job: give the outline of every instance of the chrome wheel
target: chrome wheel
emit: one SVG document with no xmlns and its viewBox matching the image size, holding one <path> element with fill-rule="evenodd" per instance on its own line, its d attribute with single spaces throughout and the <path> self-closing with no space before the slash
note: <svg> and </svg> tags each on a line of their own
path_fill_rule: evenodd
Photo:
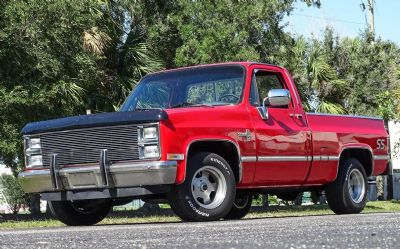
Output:
<svg viewBox="0 0 400 249">
<path fill-rule="evenodd" d="M 364 198 L 366 190 L 365 181 L 363 175 L 360 170 L 359 170 L 355 168 L 353 169 L 352 169 L 349 175 L 348 184 L 348 188 L 349 194 L 353 202 L 358 203 L 360 203 Z"/>
<path fill-rule="evenodd" d="M 207 209 L 213 209 L 219 206 L 224 200 L 226 195 L 227 189 L 227 184 L 224 176 L 220 170 L 214 167 L 210 166 L 205 166 L 197 170 L 192 179 L 191 185 L 191 189 L 192 195 L 198 205 Z"/>
</svg>

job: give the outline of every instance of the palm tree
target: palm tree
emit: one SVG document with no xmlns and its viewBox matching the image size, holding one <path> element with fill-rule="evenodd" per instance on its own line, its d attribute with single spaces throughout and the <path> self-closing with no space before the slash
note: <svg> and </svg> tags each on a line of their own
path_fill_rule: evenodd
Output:
<svg viewBox="0 0 400 249">
<path fill-rule="evenodd" d="M 346 113 L 346 111 L 341 103 L 344 91 L 346 90 L 346 82 L 338 78 L 337 74 L 333 67 L 329 65 L 327 57 L 318 41 L 313 41 L 307 49 L 308 50 L 305 54 L 305 72 L 308 83 L 307 90 L 306 89 L 309 102 L 309 105 L 313 111 L 324 113 L 341 114 Z"/>
<path fill-rule="evenodd" d="M 125 9 L 121 10 L 120 5 L 116 7 L 105 0 L 104 9 L 94 13 L 97 15 L 101 12 L 107 20 L 102 28 L 97 27 L 93 27 L 87 30 L 83 34 L 83 46 L 86 51 L 98 57 L 98 66 L 103 67 L 103 77 L 95 88 L 85 91 L 90 94 L 86 98 L 88 108 L 97 111 L 113 111 L 117 110 L 132 89 L 140 79 L 145 75 L 163 68 L 163 64 L 152 49 L 152 45 L 142 40 L 142 34 L 137 32 L 138 29 L 133 22 L 129 12 Z M 75 87 L 75 93 L 80 92 Z"/>
</svg>

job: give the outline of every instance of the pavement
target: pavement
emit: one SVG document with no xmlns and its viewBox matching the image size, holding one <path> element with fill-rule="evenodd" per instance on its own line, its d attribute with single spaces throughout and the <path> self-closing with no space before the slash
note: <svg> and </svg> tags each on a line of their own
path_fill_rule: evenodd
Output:
<svg viewBox="0 0 400 249">
<path fill-rule="evenodd" d="M 0 230 L 0 248 L 113 248 L 140 248 L 144 249 L 153 248 L 263 248 L 400 248 L 400 213 L 381 213 L 379 214 L 338 215 L 309 216 L 303 217 L 265 218 L 247 219 L 232 221 L 185 223 L 184 222 L 110 225 L 99 225 L 87 227 L 67 227 L 18 230 Z"/>
</svg>

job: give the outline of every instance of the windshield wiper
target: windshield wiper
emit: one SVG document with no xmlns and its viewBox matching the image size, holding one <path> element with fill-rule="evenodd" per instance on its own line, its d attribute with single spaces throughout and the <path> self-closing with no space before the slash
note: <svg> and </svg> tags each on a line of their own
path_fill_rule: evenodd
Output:
<svg viewBox="0 0 400 249">
<path fill-rule="evenodd" d="M 187 102 L 185 102 L 171 106 L 171 108 L 187 107 L 209 107 L 214 108 L 214 106 L 213 105 L 205 104 L 199 104 Z"/>
</svg>

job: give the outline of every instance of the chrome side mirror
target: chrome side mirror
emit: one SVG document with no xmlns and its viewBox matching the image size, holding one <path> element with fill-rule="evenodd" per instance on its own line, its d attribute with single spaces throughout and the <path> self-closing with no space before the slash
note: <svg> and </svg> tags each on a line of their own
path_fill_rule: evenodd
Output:
<svg viewBox="0 0 400 249">
<path fill-rule="evenodd" d="M 264 98 L 263 101 L 262 105 L 263 119 L 268 119 L 268 112 L 267 105 L 271 107 L 288 106 L 291 100 L 290 93 L 287 89 L 273 89 L 268 92 L 268 97 Z"/>
<path fill-rule="evenodd" d="M 269 106 L 274 107 L 284 106 L 288 106 L 290 102 L 291 97 L 290 96 L 290 92 L 286 89 L 273 89 L 268 92 L 268 101 Z"/>
</svg>

